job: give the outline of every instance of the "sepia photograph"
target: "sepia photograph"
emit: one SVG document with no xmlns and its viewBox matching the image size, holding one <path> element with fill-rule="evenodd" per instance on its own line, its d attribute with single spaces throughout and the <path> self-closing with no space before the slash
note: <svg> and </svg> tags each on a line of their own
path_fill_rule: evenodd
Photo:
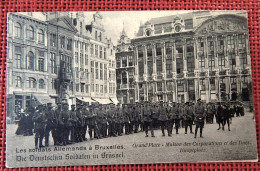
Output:
<svg viewBox="0 0 260 171">
<path fill-rule="evenodd" d="M 248 33 L 247 11 L 117 11 L 105 12 L 22 12 L 8 13 L 7 22 L 7 76 L 6 85 L 7 89 L 6 126 L 6 164 L 8 168 L 89 165 L 132 164 L 196 162 L 236 162 L 243 161 L 254 162 L 258 160 L 252 84 L 250 49 Z"/>
</svg>

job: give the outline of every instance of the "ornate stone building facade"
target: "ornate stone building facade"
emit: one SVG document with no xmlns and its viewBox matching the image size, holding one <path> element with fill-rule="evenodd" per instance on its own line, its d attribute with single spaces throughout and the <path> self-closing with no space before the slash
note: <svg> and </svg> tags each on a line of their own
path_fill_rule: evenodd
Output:
<svg viewBox="0 0 260 171">
<path fill-rule="evenodd" d="M 251 62 L 249 50 L 247 22 L 246 13 L 230 12 L 195 11 L 182 14 L 151 19 L 139 27 L 136 37 L 131 40 L 134 50 L 134 63 L 135 101 L 168 101 L 179 102 L 196 101 L 199 97 L 205 102 L 227 100 L 234 100 L 238 98 L 242 100 L 248 100 L 250 95 L 251 83 Z"/>
<path fill-rule="evenodd" d="M 10 13 L 8 17 L 8 37 L 7 84 L 7 113 L 13 118 L 19 109 L 25 109 L 34 104 L 51 102 L 54 104 L 63 100 L 67 101 L 69 105 L 77 103 L 77 99 L 90 104 L 92 102 L 109 103 L 116 99 L 115 85 L 115 52 L 115 48 L 110 39 L 106 39 L 104 26 L 102 24 L 102 17 L 99 13 L 95 13 L 90 24 L 85 21 L 85 17 L 83 13 L 56 12 L 42 13 L 37 13 L 26 12 L 22 13 Z"/>
<path fill-rule="evenodd" d="M 135 96 L 134 75 L 135 72 L 134 67 L 134 59 L 133 48 L 131 44 L 131 40 L 127 35 L 124 29 L 121 33 L 120 39 L 118 41 L 116 56 L 116 68 L 117 92 L 117 97 L 119 101 L 121 104 L 134 103 L 135 101 Z"/>
</svg>

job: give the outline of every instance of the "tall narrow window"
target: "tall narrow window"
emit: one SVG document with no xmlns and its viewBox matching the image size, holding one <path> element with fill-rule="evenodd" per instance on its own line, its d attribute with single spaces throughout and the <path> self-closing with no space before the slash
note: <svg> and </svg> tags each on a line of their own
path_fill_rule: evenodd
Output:
<svg viewBox="0 0 260 171">
<path fill-rule="evenodd" d="M 60 44 L 61 48 L 65 48 L 65 36 L 61 36 L 60 40 Z"/>
<path fill-rule="evenodd" d="M 99 49 L 100 51 L 100 58 L 104 57 L 103 56 L 103 50 L 101 45 Z"/>
<path fill-rule="evenodd" d="M 88 56 L 89 55 L 85 54 L 85 65 L 88 65 Z"/>
<path fill-rule="evenodd" d="M 31 40 L 35 39 L 34 38 L 34 30 L 32 26 L 29 26 L 27 29 L 27 38 Z"/>
<path fill-rule="evenodd" d="M 103 65 L 104 64 L 100 63 L 100 80 L 103 80 Z"/>
<path fill-rule="evenodd" d="M 104 47 L 104 59 L 108 58 L 107 57 L 106 47 L 105 49 Z"/>
<path fill-rule="evenodd" d="M 72 39 L 68 39 L 67 44 L 67 50 L 72 50 Z"/>
<path fill-rule="evenodd" d="M 30 70 L 34 70 L 35 63 L 34 62 L 34 56 L 33 52 L 30 51 L 28 54 L 28 62 L 29 60 L 28 65 L 28 69 Z"/>
<path fill-rule="evenodd" d="M 40 79 L 39 82 L 39 89 L 44 89 L 45 87 L 45 83 L 43 79 Z"/>
<path fill-rule="evenodd" d="M 17 46 L 15 46 L 15 57 L 16 67 L 17 69 L 21 69 L 21 68 L 22 60 L 21 62 L 22 51 L 21 47 Z"/>
<path fill-rule="evenodd" d="M 104 64 L 104 80 L 107 80 L 107 64 Z"/>
<path fill-rule="evenodd" d="M 157 43 L 156 46 L 156 56 L 158 56 L 162 55 L 162 48 L 160 43 Z"/>
<path fill-rule="evenodd" d="M 51 67 L 51 73 L 55 73 L 56 74 L 57 73 L 56 64 L 56 58 L 55 53 L 50 53 L 50 57 Z"/>
<path fill-rule="evenodd" d="M 41 28 L 38 32 L 38 42 L 43 43 L 44 43 L 44 32 Z"/>
<path fill-rule="evenodd" d="M 98 45 L 95 45 L 95 57 L 98 57 Z"/>
<path fill-rule="evenodd" d="M 129 66 L 133 66 L 133 56 L 129 56 L 128 59 L 128 64 Z"/>
<path fill-rule="evenodd" d="M 22 28 L 20 23 L 15 23 L 15 36 L 19 38 L 21 38 L 22 34 Z"/>
<path fill-rule="evenodd" d="M 97 80 L 99 77 L 99 71 L 98 62 L 95 62 L 95 66 L 96 78 Z"/>
<path fill-rule="evenodd" d="M 16 87 L 18 88 L 22 88 L 22 78 L 18 76 L 17 75 L 15 82 L 16 80 Z"/>
<path fill-rule="evenodd" d="M 50 36 L 50 45 L 54 47 L 56 46 L 56 34 L 51 33 Z"/>
<path fill-rule="evenodd" d="M 38 63 L 38 70 L 44 72 L 44 62 L 45 64 L 44 55 L 44 51 L 39 51 L 38 54 L 39 52 L 38 56 L 39 54 Z"/>
<path fill-rule="evenodd" d="M 92 43 L 90 47 L 90 53 L 92 57 L 94 54 L 94 45 Z"/>
</svg>

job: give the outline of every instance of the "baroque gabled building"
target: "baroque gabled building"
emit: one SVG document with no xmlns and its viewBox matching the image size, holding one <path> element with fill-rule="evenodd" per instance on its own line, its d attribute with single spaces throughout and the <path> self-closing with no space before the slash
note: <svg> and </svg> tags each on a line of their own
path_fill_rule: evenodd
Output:
<svg viewBox="0 0 260 171">
<path fill-rule="evenodd" d="M 250 96 L 251 82 L 251 67 L 248 38 L 247 18 L 245 12 L 238 12 L 196 11 L 186 13 L 158 18 L 153 18 L 140 26 L 135 38 L 130 41 L 134 49 L 135 101 L 168 101 L 179 102 L 196 101 L 199 97 L 205 102 L 227 100 L 235 100 L 239 98 L 242 100 L 248 100 Z"/>
<path fill-rule="evenodd" d="M 135 101 L 135 95 L 134 74 L 135 72 L 134 67 L 134 57 L 133 48 L 131 44 L 131 40 L 127 35 L 124 29 L 121 33 L 120 40 L 119 38 L 117 47 L 116 52 L 116 68 L 117 92 L 117 97 L 120 103 L 123 104 L 134 103 Z"/>
</svg>

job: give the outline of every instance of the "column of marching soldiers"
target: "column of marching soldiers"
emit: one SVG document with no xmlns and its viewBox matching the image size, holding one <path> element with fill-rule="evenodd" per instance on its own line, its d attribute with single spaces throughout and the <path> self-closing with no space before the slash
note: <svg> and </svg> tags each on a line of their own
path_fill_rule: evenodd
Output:
<svg viewBox="0 0 260 171">
<path fill-rule="evenodd" d="M 199 98 L 196 104 L 190 102 L 182 103 L 178 103 L 158 102 L 154 103 L 146 102 L 127 105 L 119 105 L 110 104 L 108 105 L 94 104 L 90 106 L 84 105 L 71 105 L 71 110 L 69 110 L 69 105 L 66 103 L 58 103 L 56 108 L 54 109 L 51 103 L 47 103 L 47 105 L 38 105 L 34 111 L 26 111 L 31 115 L 35 138 L 35 148 L 43 147 L 43 140 L 44 138 L 46 148 L 49 144 L 49 139 L 50 133 L 52 134 L 54 145 L 66 145 L 79 142 L 87 141 L 87 133 L 89 134 L 90 140 L 110 137 L 114 137 L 141 132 L 145 131 L 145 137 L 149 136 L 148 130 L 151 132 L 151 137 L 155 137 L 154 130 L 160 127 L 162 132 L 162 137 L 166 134 L 171 137 L 173 129 L 175 128 L 177 134 L 179 134 L 179 129 L 184 128 L 186 135 L 189 127 L 189 132 L 193 135 L 193 124 L 195 124 L 195 131 L 194 138 L 197 138 L 198 129 L 201 138 L 205 121 L 212 125 L 214 117 L 215 117 L 220 129 L 224 130 L 224 127 L 227 123 L 229 132 L 232 118 L 236 113 L 236 116 L 244 116 L 244 106 L 240 103 L 221 102 L 213 103 L 203 103 Z M 23 130 L 24 133 L 32 132 L 32 125 L 29 124 L 30 129 Z M 18 123 L 18 128 L 16 134 L 21 131 L 22 123 Z"/>
</svg>

